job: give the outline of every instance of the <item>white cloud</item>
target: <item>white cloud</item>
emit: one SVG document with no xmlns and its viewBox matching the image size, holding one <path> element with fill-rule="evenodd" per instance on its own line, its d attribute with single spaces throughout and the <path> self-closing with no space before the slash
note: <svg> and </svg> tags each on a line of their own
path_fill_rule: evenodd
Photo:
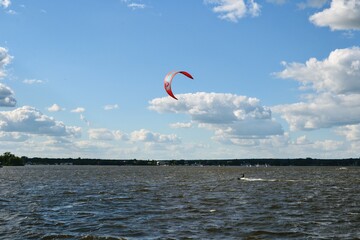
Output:
<svg viewBox="0 0 360 240">
<path fill-rule="evenodd" d="M 127 6 L 130 8 L 134 9 L 132 10 L 139 9 L 143 9 L 147 6 L 145 4 L 135 3 L 129 3 Z"/>
<path fill-rule="evenodd" d="M 120 131 L 114 131 L 104 128 L 99 128 L 97 129 L 89 129 L 88 133 L 91 140 L 111 141 L 116 140 L 121 140 L 125 141 L 129 140 L 129 138 L 127 134 L 123 133 Z"/>
<path fill-rule="evenodd" d="M 6 76 L 5 67 L 5 66 L 9 64 L 13 58 L 13 57 L 8 54 L 8 50 L 2 47 L 0 47 L 0 79 Z"/>
<path fill-rule="evenodd" d="M 10 6 L 11 2 L 10 0 L 0 0 L 0 6 L 4 8 L 6 8 Z"/>
<path fill-rule="evenodd" d="M 177 122 L 177 123 L 170 124 L 170 127 L 173 128 L 191 128 L 192 124 L 190 122 L 188 123 Z"/>
<path fill-rule="evenodd" d="M 176 135 L 172 134 L 168 135 L 157 133 L 155 133 L 145 129 L 142 129 L 131 132 L 131 134 L 127 134 L 120 131 L 114 131 L 104 128 L 98 128 L 96 129 L 89 129 L 88 132 L 90 140 L 111 141 L 117 140 L 137 142 L 154 143 L 179 143 L 180 139 Z"/>
<path fill-rule="evenodd" d="M 248 12 L 252 17 L 256 17 L 259 16 L 261 11 L 260 10 L 261 6 L 258 4 L 253 0 L 249 0 L 248 3 Z"/>
<path fill-rule="evenodd" d="M 23 83 L 31 85 L 34 84 L 42 84 L 44 81 L 37 79 L 25 79 L 23 82 Z"/>
<path fill-rule="evenodd" d="M 126 6 L 134 10 L 138 9 L 142 9 L 146 8 L 146 5 L 138 2 L 136 2 L 129 0 L 120 0 L 124 3 L 128 5 Z"/>
<path fill-rule="evenodd" d="M 345 136 L 348 141 L 359 141 L 360 139 L 360 124 L 356 124 L 358 125 L 348 125 L 340 127 L 335 131 L 340 135 L 341 135 Z"/>
<path fill-rule="evenodd" d="M 129 138 L 128 134 L 122 132 L 118 130 L 114 131 L 111 132 L 113 133 L 115 140 L 117 140 L 128 141 L 129 139 Z"/>
<path fill-rule="evenodd" d="M 30 138 L 29 137 L 27 134 L 25 134 L 14 132 L 1 132 L 0 130 L 0 141 L 15 142 L 23 142 Z"/>
<path fill-rule="evenodd" d="M 65 109 L 61 107 L 57 104 L 54 104 L 48 108 L 46 109 L 51 112 L 55 112 L 64 111 Z"/>
<path fill-rule="evenodd" d="M 82 141 L 84 140 L 80 141 L 74 142 L 75 148 L 82 153 L 88 153 L 90 154 L 89 156 L 91 157 L 95 155 L 93 154 L 98 154 L 99 152 L 103 154 L 105 153 L 112 148 L 112 145 L 109 145 L 109 143 L 105 141 Z M 103 155 L 99 157 L 104 159 Z"/>
<path fill-rule="evenodd" d="M 173 101 L 169 98 L 157 98 L 150 101 L 149 109 L 162 113 L 167 112 L 189 114 L 193 120 L 200 123 L 219 124 L 224 124 L 247 119 L 268 119 L 271 115 L 271 110 L 260 105 L 260 101 L 255 98 L 251 98 L 244 96 L 240 96 L 232 94 L 220 93 L 215 93 L 197 92 L 199 93 L 181 94 L 178 95 L 179 101 Z"/>
<path fill-rule="evenodd" d="M 81 107 L 77 107 L 77 108 L 71 110 L 71 112 L 76 113 L 81 113 L 85 112 L 85 108 Z"/>
<path fill-rule="evenodd" d="M 87 120 L 87 118 L 82 114 L 80 114 L 80 119 L 84 122 L 85 122 L 87 126 L 91 126 L 89 125 L 91 124 L 89 120 Z"/>
<path fill-rule="evenodd" d="M 276 75 L 282 78 L 292 78 L 300 82 L 304 86 L 308 87 L 316 92 L 308 95 L 304 101 L 299 103 L 275 106 L 273 110 L 282 114 L 283 118 L 289 123 L 291 130 L 312 130 L 322 128 L 327 128 L 339 126 L 356 124 L 360 123 L 360 48 L 354 47 L 352 48 L 338 49 L 330 53 L 328 58 L 321 61 L 314 58 L 308 60 L 305 64 L 297 63 L 285 64 L 285 69 Z"/>
<path fill-rule="evenodd" d="M 54 119 L 43 114 L 38 110 L 32 107 L 28 106 L 24 106 L 11 111 L 0 111 L 0 131 L 9 132 L 27 133 L 31 134 L 51 136 L 62 136 L 79 137 L 81 134 L 81 128 L 77 127 L 67 126 L 63 123 Z"/>
<path fill-rule="evenodd" d="M 142 129 L 134 131 L 129 134 L 118 131 L 120 130 L 115 131 L 104 128 L 98 128 L 96 129 L 89 129 L 88 134 L 90 140 L 107 141 L 113 141 L 118 140 L 125 141 L 129 141 L 132 143 L 137 143 L 141 142 L 145 143 L 147 147 L 155 148 L 160 147 L 156 144 L 170 143 L 174 143 L 176 144 L 181 142 L 180 138 L 179 138 L 174 134 L 167 135 L 165 134 L 155 133 L 145 129 Z"/>
<path fill-rule="evenodd" d="M 332 0 L 330 8 L 328 8 L 311 16 L 310 16 L 309 20 L 314 24 L 321 27 L 330 27 L 331 30 L 360 30 L 360 0 Z"/>
<path fill-rule="evenodd" d="M 325 60 L 318 60 L 314 58 L 309 59 L 305 64 L 301 63 L 284 63 L 285 68 L 282 72 L 276 73 L 276 76 L 283 78 L 291 78 L 297 80 L 305 86 L 309 86 L 310 87 L 318 92 L 332 92 L 338 94 L 360 93 L 360 47 L 353 47 L 351 48 L 339 49 L 333 50 Z"/>
<path fill-rule="evenodd" d="M 217 6 L 213 7 L 213 11 L 218 14 L 220 19 L 229 20 L 227 21 L 237 22 L 239 19 L 244 17 L 248 15 L 255 17 L 259 15 L 260 13 L 260 5 L 258 4 L 253 0 L 247 0 L 245 4 L 245 0 L 205 0 L 205 3 L 208 4 L 216 5 Z"/>
<path fill-rule="evenodd" d="M 102 128 L 100 129 L 91 129 L 88 131 L 89 137 L 90 139 L 95 140 L 114 140 L 114 135 L 111 131 L 107 129 Z"/>
<path fill-rule="evenodd" d="M 274 107 L 273 110 L 282 114 L 283 118 L 288 122 L 292 131 L 299 130 L 312 130 L 322 128 L 330 128 L 330 127 L 346 125 L 360 123 L 360 94 L 340 95 L 335 95 L 328 93 L 311 96 L 306 102 L 301 102 L 293 104 L 283 105 Z"/>
<path fill-rule="evenodd" d="M 304 135 L 299 137 L 298 137 L 294 143 L 296 145 L 304 145 L 311 144 L 311 143 L 308 139 L 306 135 Z"/>
<path fill-rule="evenodd" d="M 110 110 L 114 110 L 119 108 L 118 104 L 115 104 L 111 105 L 106 105 L 104 106 L 104 110 L 108 110 L 106 111 Z"/>
<path fill-rule="evenodd" d="M 252 98 L 230 94 L 200 92 L 192 94 L 182 94 L 178 95 L 179 101 L 173 101 L 168 98 L 161 98 L 153 99 L 150 103 L 149 109 L 162 113 L 163 112 L 178 113 L 190 115 L 192 121 L 198 123 L 200 127 L 203 127 L 214 131 L 216 136 L 215 139 L 225 138 L 230 139 L 265 138 L 272 135 L 281 135 L 283 132 L 281 125 L 272 119 L 270 109 L 260 105 L 260 101 L 256 98 Z"/>
<path fill-rule="evenodd" d="M 179 143 L 182 141 L 174 134 L 166 135 L 158 133 L 154 133 L 148 130 L 144 129 L 141 129 L 137 131 L 133 131 L 130 136 L 130 140 L 136 142 L 142 142 L 161 143 Z"/>
<path fill-rule="evenodd" d="M 331 151 L 342 150 L 340 149 L 344 148 L 344 142 L 340 141 L 329 140 L 325 140 L 323 141 L 318 141 L 314 142 L 314 143 L 313 147 L 322 151 Z"/>
<path fill-rule="evenodd" d="M 90 121 L 88 121 L 84 115 L 82 113 L 86 112 L 85 111 L 85 108 L 81 107 L 77 107 L 77 108 L 71 110 L 72 113 L 80 113 L 80 120 L 86 123 L 87 126 L 90 126 Z"/>
<path fill-rule="evenodd" d="M 5 85 L 1 83 L 0 84 L 0 107 L 13 107 L 15 106 L 17 102 L 15 98 L 14 97 L 14 92 L 10 88 Z"/>
</svg>

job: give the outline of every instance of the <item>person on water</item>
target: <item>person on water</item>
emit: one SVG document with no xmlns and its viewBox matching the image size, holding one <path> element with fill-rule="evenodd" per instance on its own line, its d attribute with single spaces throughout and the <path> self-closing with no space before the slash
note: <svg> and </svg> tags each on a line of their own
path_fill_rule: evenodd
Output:
<svg viewBox="0 0 360 240">
<path fill-rule="evenodd" d="M 238 181 L 239 180 L 243 178 L 245 178 L 245 175 L 243 173 L 241 177 L 238 177 Z"/>
</svg>

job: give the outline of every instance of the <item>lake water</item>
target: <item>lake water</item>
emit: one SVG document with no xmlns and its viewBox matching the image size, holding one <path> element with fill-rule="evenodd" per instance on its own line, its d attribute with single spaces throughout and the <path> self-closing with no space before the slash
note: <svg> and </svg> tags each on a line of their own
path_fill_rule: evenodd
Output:
<svg viewBox="0 0 360 240">
<path fill-rule="evenodd" d="M 5 167 L 0 169 L 0 239 L 87 239 L 268 239 L 360 239 L 360 167 L 232 167 L 158 166 L 150 167 L 128 166 L 27 166 L 25 167 Z M 246 178 L 237 180 L 244 173 Z"/>
</svg>

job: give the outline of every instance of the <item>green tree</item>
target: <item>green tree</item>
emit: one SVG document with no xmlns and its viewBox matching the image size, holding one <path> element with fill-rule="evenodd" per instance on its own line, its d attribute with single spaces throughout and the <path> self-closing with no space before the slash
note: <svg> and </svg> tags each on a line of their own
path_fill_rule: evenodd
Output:
<svg viewBox="0 0 360 240">
<path fill-rule="evenodd" d="M 5 152 L 4 154 L 0 156 L 0 162 L 5 166 L 24 166 L 24 160 L 21 158 L 16 156 L 10 152 Z"/>
</svg>

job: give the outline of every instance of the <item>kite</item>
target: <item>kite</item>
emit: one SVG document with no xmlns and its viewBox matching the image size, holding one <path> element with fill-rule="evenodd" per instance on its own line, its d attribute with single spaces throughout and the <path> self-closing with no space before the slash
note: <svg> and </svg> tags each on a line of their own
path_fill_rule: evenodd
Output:
<svg viewBox="0 0 360 240">
<path fill-rule="evenodd" d="M 171 85 L 172 81 L 176 74 L 180 73 L 191 79 L 193 79 L 192 75 L 185 71 L 173 71 L 169 73 L 165 76 L 164 83 L 164 87 L 167 93 L 173 98 L 177 100 L 178 100 L 174 95 L 171 89 Z"/>
</svg>

